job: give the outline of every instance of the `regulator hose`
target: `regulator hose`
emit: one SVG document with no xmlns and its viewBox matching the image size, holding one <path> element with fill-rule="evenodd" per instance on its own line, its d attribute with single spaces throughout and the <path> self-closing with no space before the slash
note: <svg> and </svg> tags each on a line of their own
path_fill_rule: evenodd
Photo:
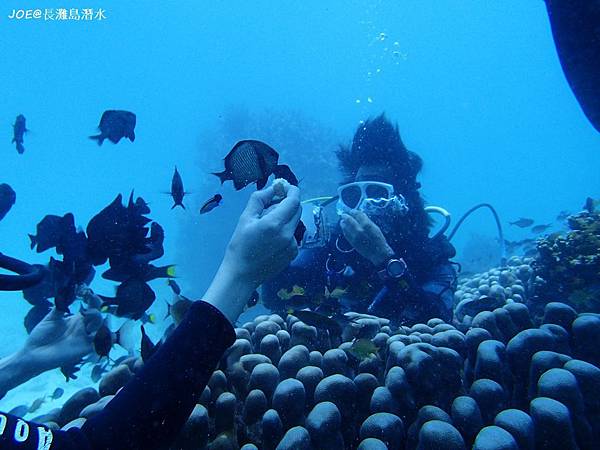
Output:
<svg viewBox="0 0 600 450">
<path fill-rule="evenodd" d="M 44 276 L 44 274 L 40 266 L 31 265 L 15 258 L 0 253 L 0 268 L 16 273 L 16 275 L 10 275 L 0 274 L 0 291 L 19 291 L 33 286 L 39 283 Z"/>
<path fill-rule="evenodd" d="M 483 208 L 488 208 L 492 213 L 494 217 L 496 224 L 498 232 L 498 236 L 500 244 L 501 258 L 501 264 L 502 266 L 506 265 L 506 255 L 505 242 L 502 228 L 500 220 L 498 215 L 496 211 L 492 205 L 488 203 L 480 203 L 482 204 L 475 205 L 462 215 L 456 224 L 453 228 L 448 236 L 448 240 L 452 240 L 455 234 L 466 218 L 478 209 Z"/>
</svg>

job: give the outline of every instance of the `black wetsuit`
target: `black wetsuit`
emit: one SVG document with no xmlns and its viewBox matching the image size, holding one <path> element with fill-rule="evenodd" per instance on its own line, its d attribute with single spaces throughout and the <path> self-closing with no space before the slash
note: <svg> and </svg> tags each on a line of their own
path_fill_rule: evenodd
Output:
<svg viewBox="0 0 600 450">
<path fill-rule="evenodd" d="M 600 0 L 545 0 L 552 30 L 560 62 L 568 82 L 578 101 L 583 111 L 594 127 L 600 132 Z"/>
<path fill-rule="evenodd" d="M 222 313 L 207 302 L 195 302 L 179 326 L 129 383 L 108 403 L 102 412 L 86 421 L 81 429 L 72 428 L 66 431 L 51 431 L 46 427 L 26 421 L 14 416 L 0 413 L 0 449 L 22 450 L 29 449 L 60 450 L 115 449 L 149 449 L 166 448 L 173 441 L 191 413 L 223 353 L 235 341 L 235 334 L 232 326 Z"/>
</svg>

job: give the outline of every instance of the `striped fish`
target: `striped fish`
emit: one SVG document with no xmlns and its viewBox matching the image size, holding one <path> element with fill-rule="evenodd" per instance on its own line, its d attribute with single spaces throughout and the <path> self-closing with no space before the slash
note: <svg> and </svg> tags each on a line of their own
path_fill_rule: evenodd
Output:
<svg viewBox="0 0 600 450">
<path fill-rule="evenodd" d="M 254 140 L 243 140 L 236 144 L 224 159 L 225 171 L 213 174 L 218 176 L 222 184 L 228 180 L 232 180 L 234 184 L 235 189 L 239 190 L 252 183 L 256 182 L 257 189 L 261 189 L 265 186 L 270 175 L 272 174 L 278 163 L 279 155 L 275 150 L 268 145 L 260 141 Z"/>
</svg>

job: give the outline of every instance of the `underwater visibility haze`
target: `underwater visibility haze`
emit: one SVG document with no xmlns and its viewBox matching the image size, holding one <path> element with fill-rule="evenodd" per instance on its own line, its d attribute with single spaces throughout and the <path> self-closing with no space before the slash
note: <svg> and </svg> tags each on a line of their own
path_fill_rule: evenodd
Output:
<svg viewBox="0 0 600 450">
<path fill-rule="evenodd" d="M 594 449 L 600 440 L 600 7 L 597 0 L 503 2 L 384 0 L 277 2 L 154 2 L 102 0 L 86 4 L 11 0 L 0 7 L 1 53 L 0 214 L 0 448 L 345 449 Z"/>
</svg>

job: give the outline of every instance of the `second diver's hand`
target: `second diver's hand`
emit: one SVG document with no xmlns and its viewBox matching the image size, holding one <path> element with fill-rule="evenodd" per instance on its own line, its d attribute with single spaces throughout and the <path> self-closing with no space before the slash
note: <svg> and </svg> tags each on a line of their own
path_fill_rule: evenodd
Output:
<svg viewBox="0 0 600 450">
<path fill-rule="evenodd" d="M 342 214 L 340 225 L 344 236 L 352 246 L 359 254 L 372 263 L 374 267 L 380 267 L 394 256 L 394 252 L 387 242 L 385 237 L 379 227 L 366 216 L 365 212 L 353 210 L 346 214 Z"/>
</svg>

